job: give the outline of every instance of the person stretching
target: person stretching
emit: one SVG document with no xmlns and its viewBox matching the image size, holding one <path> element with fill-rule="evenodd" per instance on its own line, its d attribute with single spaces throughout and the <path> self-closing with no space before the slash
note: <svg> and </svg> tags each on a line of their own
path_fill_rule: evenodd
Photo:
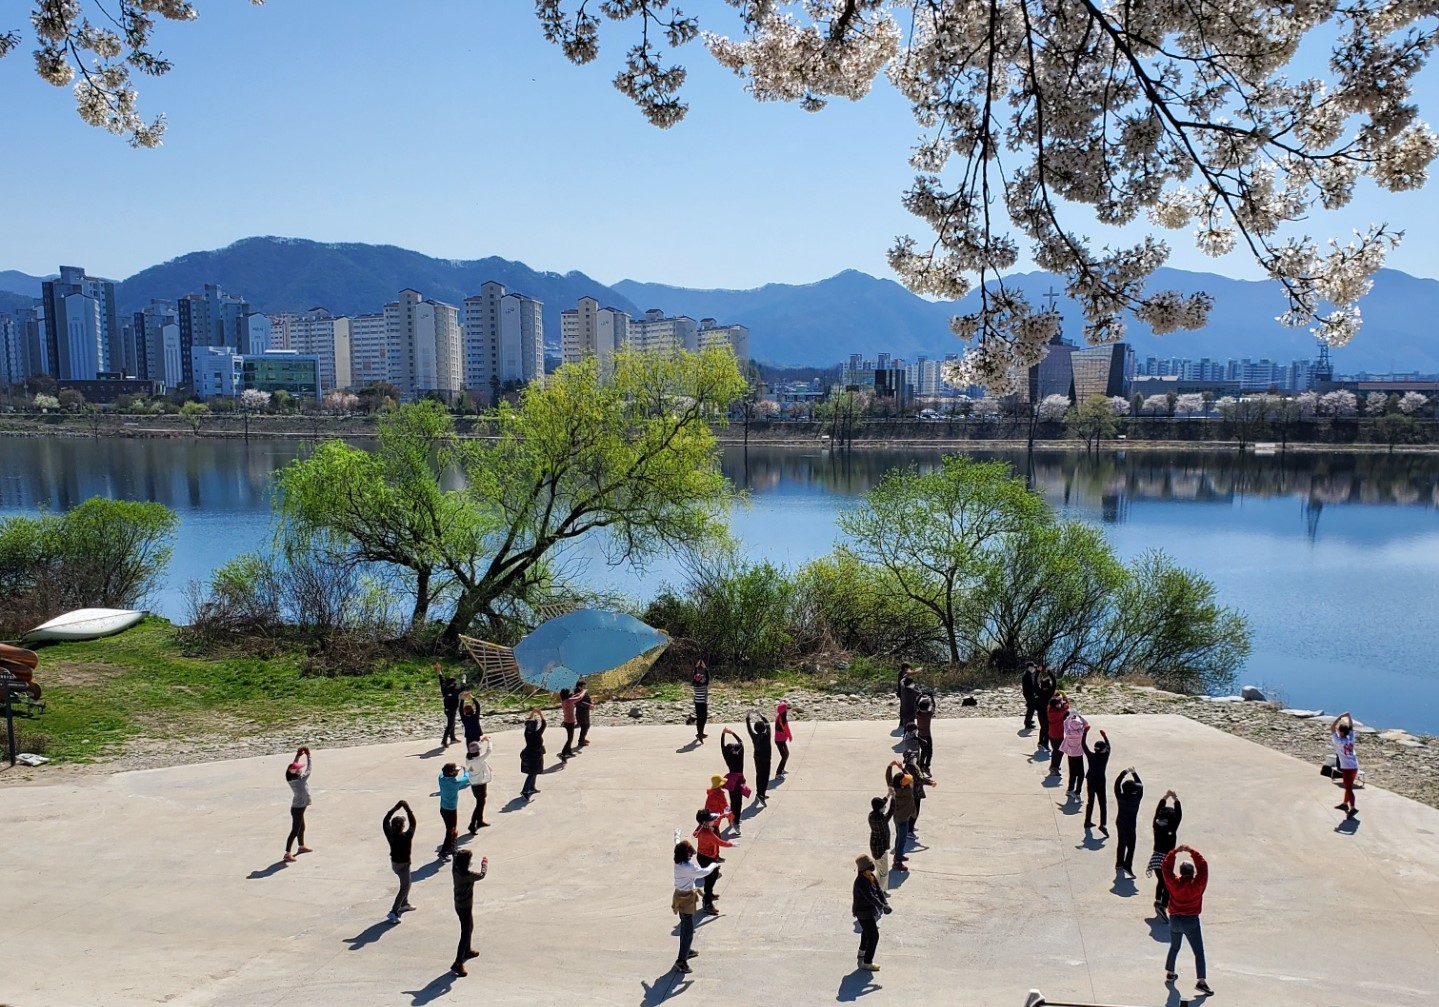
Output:
<svg viewBox="0 0 1439 1007">
<path fill-rule="evenodd" d="M 1197 851 L 1186 845 L 1179 845 L 1168 853 L 1162 863 L 1161 875 L 1170 892 L 1170 945 L 1166 961 L 1166 982 L 1173 984 L 1178 978 L 1176 970 L 1178 952 L 1184 939 L 1188 939 L 1195 957 L 1196 971 L 1196 991 L 1207 996 L 1214 994 L 1206 979 L 1206 964 L 1200 919 L 1203 895 L 1207 884 L 1208 868 L 1204 857 Z M 1180 852 L 1188 854 L 1192 861 L 1181 864 L 1177 874 L 1173 871 Z"/>
<path fill-rule="evenodd" d="M 913 820 L 917 810 L 912 776 L 904 772 L 902 764 L 893 760 L 886 769 L 886 781 L 892 800 L 892 811 L 895 829 L 894 852 L 892 870 L 908 873 L 905 851 L 912 829 Z"/>
<path fill-rule="evenodd" d="M 710 678 L 706 663 L 702 660 L 697 660 L 695 666 L 692 678 L 693 700 L 696 734 L 696 742 L 702 744 L 707 736 L 705 730 L 708 713 L 708 697 Z"/>
<path fill-rule="evenodd" d="M 446 725 L 442 737 L 441 747 L 443 748 L 456 741 L 455 726 L 459 705 L 460 684 L 454 678 L 443 675 L 441 664 L 437 662 L 433 666 L 438 679 L 446 721 Z"/>
<path fill-rule="evenodd" d="M 438 781 L 440 812 L 445 830 L 444 838 L 438 852 L 441 859 L 446 860 L 452 856 L 455 850 L 459 796 L 469 784 L 470 778 L 467 772 L 462 771 L 456 763 L 447 763 L 442 768 Z"/>
<path fill-rule="evenodd" d="M 1057 691 L 1056 679 L 1041 665 L 1036 676 L 1036 697 L 1039 732 L 1038 749 L 1043 750 L 1050 749 L 1060 736 L 1051 731 L 1051 722 L 1048 714 L 1050 703 Z"/>
<path fill-rule="evenodd" d="M 700 867 L 723 863 L 724 859 L 720 854 L 721 848 L 733 847 L 737 844 L 720 837 L 716 823 L 717 819 L 714 813 L 705 810 L 701 810 L 696 813 L 697 828 L 693 834 L 697 845 L 697 859 Z M 722 870 L 716 869 L 705 877 L 703 884 L 703 901 L 702 912 L 711 915 L 718 915 L 715 903 L 719 897 L 714 894 L 714 885 L 722 875 Z"/>
<path fill-rule="evenodd" d="M 1031 661 L 1026 664 L 1021 680 L 1021 690 L 1025 702 L 1024 731 L 1034 730 L 1036 714 L 1040 717 L 1041 729 L 1041 740 L 1045 735 L 1043 728 L 1044 710 L 1039 701 L 1038 678 L 1038 672 L 1036 664 Z M 1042 740 L 1040 747 L 1044 747 Z"/>
<path fill-rule="evenodd" d="M 729 771 L 724 781 L 729 792 L 731 809 L 731 821 L 734 835 L 738 837 L 741 833 L 740 819 L 743 797 L 748 795 L 749 791 L 743 772 L 744 766 L 744 746 L 736 732 L 726 726 L 721 733 L 721 751 Z"/>
<path fill-rule="evenodd" d="M 1086 776 L 1087 796 L 1084 828 L 1090 829 L 1094 828 L 1092 815 L 1097 798 L 1100 813 L 1099 830 L 1106 838 L 1109 834 L 1107 827 L 1107 765 L 1111 752 L 1106 733 L 1102 728 L 1099 732 L 1101 739 L 1091 748 L 1088 743 L 1089 728 L 1087 724 L 1081 739 L 1087 762 Z"/>
<path fill-rule="evenodd" d="M 694 861 L 695 851 L 691 843 L 686 840 L 675 843 L 674 852 L 674 894 L 672 898 L 672 912 L 679 916 L 679 952 L 673 970 L 685 974 L 692 972 L 688 962 L 699 955 L 692 949 L 695 928 L 694 916 L 699 907 L 699 894 L 694 886 L 709 874 L 718 870 L 718 863 L 712 863 L 707 867 L 700 867 Z"/>
<path fill-rule="evenodd" d="M 477 741 L 483 733 L 480 717 L 480 708 L 478 699 L 469 691 L 464 691 L 460 697 L 459 715 L 466 744 Z"/>
<path fill-rule="evenodd" d="M 295 758 L 287 768 L 285 778 L 292 791 L 291 816 L 292 826 L 286 842 L 283 860 L 287 862 L 295 862 L 295 856 L 291 853 L 292 845 L 298 842 L 298 854 L 313 852 L 305 843 L 305 819 L 306 809 L 311 805 L 311 797 L 308 786 L 312 768 L 310 750 L 306 747 L 302 747 L 297 750 Z"/>
<path fill-rule="evenodd" d="M 1137 820 L 1143 796 L 1143 783 L 1134 767 L 1128 767 L 1121 772 L 1115 781 L 1114 790 L 1117 805 L 1116 822 L 1118 833 L 1118 843 L 1116 853 L 1116 873 L 1124 872 L 1130 880 L 1134 880 L 1133 859 L 1136 844 Z"/>
<path fill-rule="evenodd" d="M 1153 817 L 1153 850 L 1146 873 L 1153 874 L 1160 869 L 1166 855 L 1175 849 L 1177 844 L 1177 832 L 1182 820 L 1182 806 L 1174 790 L 1168 790 L 1161 798 Z M 1165 918 L 1169 901 L 1169 891 L 1161 871 L 1157 879 L 1154 906 L 1159 918 Z"/>
<path fill-rule="evenodd" d="M 1354 790 L 1354 784 L 1357 778 L 1359 767 L 1355 746 L 1355 734 L 1352 716 L 1346 711 L 1333 721 L 1331 728 L 1331 742 L 1336 754 L 1338 766 L 1344 787 L 1343 801 L 1335 808 L 1346 812 L 1346 819 L 1354 819 L 1358 813 Z"/>
<path fill-rule="evenodd" d="M 865 854 L 856 858 L 857 874 L 853 884 L 852 912 L 861 929 L 861 934 L 857 962 L 858 969 L 874 972 L 881 968 L 874 961 L 879 939 L 879 919 L 891 911 L 886 894 L 877 879 L 875 862 Z"/>
<path fill-rule="evenodd" d="M 915 800 L 914 811 L 909 823 L 909 833 L 908 840 L 912 843 L 918 841 L 917 828 L 917 821 L 921 811 L 923 802 L 927 795 L 927 787 L 937 786 L 936 781 L 926 773 L 913 760 L 905 760 L 904 765 L 904 772 L 911 777 Z"/>
<path fill-rule="evenodd" d="M 1049 776 L 1061 776 L 1060 766 L 1062 757 L 1061 741 L 1063 737 L 1065 720 L 1069 711 L 1069 703 L 1063 692 L 1058 692 L 1049 699 L 1045 716 L 1048 746 L 1050 751 Z"/>
<path fill-rule="evenodd" d="M 785 775 L 787 761 L 789 756 L 789 742 L 794 738 L 788 720 L 788 703 L 781 701 L 777 703 L 773 734 L 776 748 L 781 756 L 775 774 L 777 778 Z"/>
<path fill-rule="evenodd" d="M 412 842 L 416 827 L 416 819 L 407 801 L 401 800 L 382 818 L 382 830 L 389 846 L 392 870 L 399 880 L 399 888 L 387 918 L 388 922 L 398 924 L 401 920 L 400 913 L 414 909 L 407 899 L 412 884 L 410 873 Z M 407 818 L 401 818 L 398 813 L 403 809 Z"/>
<path fill-rule="evenodd" d="M 766 791 L 770 777 L 772 754 L 770 726 L 766 718 L 751 711 L 746 718 L 746 726 L 751 739 L 756 777 L 755 800 L 767 805 Z"/>
<path fill-rule="evenodd" d="M 473 852 L 467 849 L 458 852 L 455 856 L 452 869 L 455 909 L 461 927 L 456 958 L 450 969 L 458 976 L 467 976 L 465 961 L 479 956 L 472 946 L 474 925 L 473 914 L 473 893 L 475 883 L 484 879 L 487 873 L 488 861 L 487 857 L 482 858 L 479 873 L 471 871 Z"/>
<path fill-rule="evenodd" d="M 729 797 L 724 785 L 724 777 L 716 775 L 711 777 L 711 787 L 706 790 L 705 810 L 713 814 L 718 821 L 729 817 Z"/>
<path fill-rule="evenodd" d="M 521 753 L 521 771 L 525 776 L 521 796 L 527 799 L 540 792 L 536 785 L 536 776 L 543 771 L 544 753 L 543 734 L 546 726 L 546 722 L 542 712 L 536 707 L 532 707 L 524 725 L 524 746 Z"/>
<path fill-rule="evenodd" d="M 565 732 L 566 739 L 558 757 L 563 761 L 567 761 L 574 753 L 574 742 L 577 726 L 576 711 L 577 699 L 570 689 L 562 688 L 559 693 L 562 715 L 562 726 Z"/>
<path fill-rule="evenodd" d="M 1063 724 L 1063 739 L 1060 745 L 1061 750 L 1067 758 L 1068 772 L 1068 780 L 1066 791 L 1077 800 L 1081 795 L 1082 782 L 1084 777 L 1084 752 L 1083 737 L 1088 725 L 1086 720 L 1077 710 L 1071 709 Z"/>
<path fill-rule="evenodd" d="M 492 744 L 488 735 L 483 735 L 478 741 L 470 744 L 466 766 L 470 786 L 475 803 L 469 823 L 468 831 L 473 835 L 480 828 L 487 827 L 490 823 L 483 820 L 487 796 L 487 787 L 492 778 L 492 772 L 489 762 L 492 751 Z"/>
</svg>

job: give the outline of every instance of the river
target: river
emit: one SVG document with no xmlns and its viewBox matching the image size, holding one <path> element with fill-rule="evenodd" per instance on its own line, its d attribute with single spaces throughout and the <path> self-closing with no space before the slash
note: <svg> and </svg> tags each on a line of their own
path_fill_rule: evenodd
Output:
<svg viewBox="0 0 1439 1007">
<path fill-rule="evenodd" d="M 977 452 L 1009 460 L 1064 515 L 1100 523 L 1122 557 L 1158 547 L 1214 580 L 1223 603 L 1244 611 L 1251 620 L 1255 649 L 1241 677 L 1291 705 L 1337 712 L 1349 708 L 1365 723 L 1439 734 L 1439 671 L 1433 640 L 1439 612 L 1439 460 L 1432 456 L 1334 453 L 1269 456 L 1145 450 L 1086 456 L 1080 452 L 1040 452 L 1029 463 L 1022 452 Z M 292 440 L 103 440 L 28 438 L 0 441 L 0 514 L 65 509 L 93 495 L 157 501 L 176 509 L 181 519 L 169 576 L 152 607 L 172 619 L 184 619 L 182 587 L 240 552 L 265 546 L 271 537 L 271 476 L 303 449 Z M 895 465 L 933 466 L 939 450 L 856 450 L 850 453 L 779 447 L 727 447 L 723 469 L 750 498 L 734 512 L 732 528 L 751 554 L 794 565 L 833 547 L 836 515 Z M 673 563 L 657 563 L 643 573 L 590 561 L 586 577 L 644 599 L 683 574 Z"/>
</svg>

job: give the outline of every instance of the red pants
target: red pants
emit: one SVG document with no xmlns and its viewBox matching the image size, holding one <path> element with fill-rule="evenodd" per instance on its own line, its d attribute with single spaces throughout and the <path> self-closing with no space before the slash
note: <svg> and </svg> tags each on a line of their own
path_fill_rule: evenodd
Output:
<svg viewBox="0 0 1439 1007">
<path fill-rule="evenodd" d="M 1353 789 L 1353 785 L 1356 780 L 1358 769 L 1342 769 L 1341 774 L 1344 787 L 1344 802 L 1352 808 L 1355 806 L 1355 798 Z"/>
</svg>

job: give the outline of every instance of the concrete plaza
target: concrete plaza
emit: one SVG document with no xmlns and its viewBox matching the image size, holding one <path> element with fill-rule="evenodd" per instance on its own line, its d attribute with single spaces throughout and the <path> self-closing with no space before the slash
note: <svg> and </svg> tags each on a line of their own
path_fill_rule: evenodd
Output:
<svg viewBox="0 0 1439 1007">
<path fill-rule="evenodd" d="M 1144 878 L 1154 801 L 1172 786 L 1185 805 L 1180 838 L 1208 856 L 1212 873 L 1203 919 L 1211 980 L 1219 1002 L 1246 1006 L 1433 1005 L 1439 981 L 1439 811 L 1375 789 L 1361 793 L 1361 824 L 1339 830 L 1338 793 L 1312 766 L 1176 716 L 1104 718 L 1115 749 L 1111 774 L 1135 764 L 1146 783 L 1134 883 L 1115 880 L 1112 840 L 1085 837 L 1080 806 L 1066 803 L 1012 720 L 936 721 L 935 787 L 918 823 L 922 842 L 882 924 L 878 974 L 857 972 L 850 895 L 854 856 L 867 848 L 866 811 L 895 745 L 888 722 L 796 723 L 789 773 L 745 827 L 718 886 L 723 914 L 699 926 L 693 975 L 671 974 L 677 944 L 670 909 L 672 831 L 690 832 L 711 774 L 723 771 L 716 724 L 701 749 L 684 726 L 596 729 L 583 755 L 541 777 L 542 795 L 520 803 L 517 734 L 497 734 L 487 828 L 467 844 L 490 857 L 490 876 L 476 888 L 476 948 L 468 979 L 449 974 L 457 936 L 448 869 L 432 862 L 441 831 L 434 780 L 445 757 L 427 741 L 316 752 L 308 840 L 315 851 L 286 866 L 280 860 L 288 819 L 287 755 L 0 789 L 0 838 L 9 863 L 0 897 L 5 947 L 0 1003 L 23 1007 L 156 1005 L 575 1004 L 779 1005 L 845 1002 L 1019 1006 L 1032 986 L 1053 1000 L 1168 1006 L 1193 997 L 1194 957 L 1183 948 L 1176 989 L 1162 984 L 1168 927 L 1152 918 L 1153 882 Z M 417 809 L 415 911 L 396 927 L 383 921 L 394 891 L 380 817 L 401 796 Z M 556 726 L 548 734 L 551 763 L 563 738 Z"/>
</svg>

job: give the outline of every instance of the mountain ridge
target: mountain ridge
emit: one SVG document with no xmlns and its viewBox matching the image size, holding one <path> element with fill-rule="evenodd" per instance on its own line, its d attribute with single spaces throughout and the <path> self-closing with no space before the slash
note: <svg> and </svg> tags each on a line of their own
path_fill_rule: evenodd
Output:
<svg viewBox="0 0 1439 1007">
<path fill-rule="evenodd" d="M 474 259 L 441 259 L 396 246 L 269 236 L 242 238 L 222 248 L 190 252 L 139 271 L 117 284 L 120 311 L 135 312 L 154 298 L 174 300 L 211 282 L 247 299 L 256 310 L 272 313 L 322 307 L 343 315 L 377 312 L 404 287 L 458 306 L 490 279 L 543 302 L 547 344 L 559 344 L 560 313 L 585 295 L 637 316 L 649 308 L 750 327 L 752 357 L 764 363 L 831 366 L 856 352 L 870 358 L 881 351 L 910 360 L 921 354 L 936 358 L 964 348 L 947 327 L 951 315 L 974 310 L 977 293 L 957 302 L 930 301 L 911 293 L 896 281 L 851 269 L 805 284 L 768 283 L 752 289 L 696 288 L 627 279 L 608 286 L 579 271 L 551 272 L 497 256 Z M 1208 291 L 1216 301 L 1207 329 L 1158 337 L 1131 319 L 1127 338 L 1139 356 L 1273 359 L 1281 363 L 1315 357 L 1315 342 L 1306 329 L 1286 329 L 1273 319 L 1285 308 L 1282 295 L 1273 283 L 1165 268 L 1157 272 L 1153 287 Z M 1439 281 L 1386 269 L 1376 275 L 1373 292 L 1360 303 L 1366 325 L 1350 346 L 1332 351 L 1336 371 L 1439 371 L 1439 338 L 1429 320 L 1439 316 Z M 10 269 L 0 272 L 0 289 L 9 305 L 39 296 L 41 278 Z M 1038 305 L 1050 287 L 1063 290 L 1061 279 L 1034 271 L 1005 278 Z M 1069 337 L 1079 342 L 1080 312 L 1063 294 L 1057 300 Z"/>
</svg>

